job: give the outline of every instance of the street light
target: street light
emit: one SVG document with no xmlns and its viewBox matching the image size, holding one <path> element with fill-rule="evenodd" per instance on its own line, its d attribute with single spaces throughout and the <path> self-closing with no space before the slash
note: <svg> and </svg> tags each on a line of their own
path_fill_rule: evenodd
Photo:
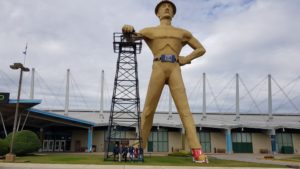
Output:
<svg viewBox="0 0 300 169">
<path fill-rule="evenodd" d="M 29 68 L 25 67 L 24 67 L 22 63 L 15 63 L 12 65 L 10 65 L 10 68 L 14 70 L 16 70 L 20 69 L 20 75 L 19 80 L 18 91 L 16 107 L 14 119 L 13 129 L 12 136 L 10 144 L 10 152 L 7 154 L 6 155 L 5 161 L 10 162 L 14 162 L 16 157 L 14 153 L 13 155 L 13 147 L 14 137 L 16 130 L 16 125 L 18 116 L 19 106 L 20 97 L 21 91 L 22 80 L 23 72 L 29 72 L 30 70 Z"/>
</svg>

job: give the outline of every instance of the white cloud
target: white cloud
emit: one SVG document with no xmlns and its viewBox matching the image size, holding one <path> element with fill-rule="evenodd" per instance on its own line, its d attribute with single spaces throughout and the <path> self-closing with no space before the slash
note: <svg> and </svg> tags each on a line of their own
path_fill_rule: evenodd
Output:
<svg viewBox="0 0 300 169">
<path fill-rule="evenodd" d="M 112 47 L 112 38 L 113 32 L 119 32 L 123 24 L 129 24 L 134 25 L 137 31 L 145 27 L 159 24 L 154 12 L 154 7 L 158 1 L 138 1 L 130 0 L 120 1 L 114 0 L 92 1 L 74 0 L 54 1 L 46 0 L 42 1 L 32 0 L 23 1 L 19 0 L 1 1 L 0 2 L 0 69 L 17 81 L 17 73 L 9 69 L 8 65 L 15 62 L 23 62 L 22 51 L 28 41 L 28 54 L 26 62 L 27 66 L 36 68 L 39 73 L 53 90 L 58 90 L 63 97 L 64 84 L 66 69 L 70 69 L 84 96 L 98 109 L 100 70 L 104 69 L 106 73 L 106 82 L 111 93 L 114 78 L 117 56 Z M 234 74 L 239 72 L 244 79 L 254 79 L 247 81 L 247 85 L 254 86 L 263 77 L 270 73 L 282 80 L 282 84 L 299 76 L 300 34 L 297 33 L 300 28 L 300 16 L 298 8 L 300 2 L 296 0 L 266 0 L 262 1 L 248 0 L 232 0 L 228 1 L 218 0 L 203 1 L 195 0 L 185 1 L 173 0 L 177 7 L 177 13 L 173 21 L 175 26 L 186 28 L 198 38 L 207 50 L 205 56 L 194 61 L 189 65 L 182 68 L 187 90 L 191 91 L 202 76 L 202 72 L 207 72 L 208 77 L 217 79 L 213 85 L 218 92 Z M 152 57 L 149 48 L 144 44 L 142 54 L 138 55 L 141 102 L 143 104 L 151 71 Z M 192 107 L 197 107 L 196 111 L 200 111 L 199 101 L 190 100 Z M 2 81 L 0 87 L 2 91 L 8 90 L 12 92 L 16 89 L 9 89 Z M 181 53 L 185 55 L 192 51 L 187 46 Z M 28 85 L 30 76 L 28 75 L 26 84 Z M 111 97 L 108 93 L 108 102 Z M 23 89 L 29 91 L 28 87 Z M 295 89 L 296 93 L 300 91 Z M 298 97 L 294 96 L 299 101 Z"/>
</svg>

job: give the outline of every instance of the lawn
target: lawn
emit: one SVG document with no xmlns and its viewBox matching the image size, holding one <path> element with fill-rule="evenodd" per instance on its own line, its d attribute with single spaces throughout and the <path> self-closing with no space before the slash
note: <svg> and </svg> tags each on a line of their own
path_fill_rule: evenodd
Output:
<svg viewBox="0 0 300 169">
<path fill-rule="evenodd" d="M 282 161 L 295 162 L 300 162 L 300 156 L 297 156 L 293 157 L 285 158 L 275 159 L 278 160 Z"/>
<path fill-rule="evenodd" d="M 48 163 L 55 164 L 87 164 L 110 165 L 143 165 L 176 166 L 196 166 L 219 167 L 270 167 L 279 168 L 284 166 L 264 164 L 244 162 L 227 160 L 222 160 L 211 157 L 209 157 L 209 164 L 201 164 L 193 163 L 191 157 L 181 157 L 163 156 L 159 156 L 145 157 L 145 163 L 139 162 L 122 162 L 104 161 L 103 155 L 87 154 L 72 154 L 55 154 L 35 155 L 19 157 L 18 156 L 16 162 L 23 163 Z"/>
</svg>

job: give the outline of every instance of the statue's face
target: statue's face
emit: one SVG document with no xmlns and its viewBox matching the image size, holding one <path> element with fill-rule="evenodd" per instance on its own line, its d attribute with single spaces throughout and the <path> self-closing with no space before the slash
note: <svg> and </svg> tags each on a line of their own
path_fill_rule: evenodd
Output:
<svg viewBox="0 0 300 169">
<path fill-rule="evenodd" d="M 174 14 L 173 8 L 171 4 L 169 3 L 162 3 L 159 7 L 157 14 L 157 16 L 160 18 L 158 19 L 169 18 L 169 19 L 173 18 Z"/>
</svg>

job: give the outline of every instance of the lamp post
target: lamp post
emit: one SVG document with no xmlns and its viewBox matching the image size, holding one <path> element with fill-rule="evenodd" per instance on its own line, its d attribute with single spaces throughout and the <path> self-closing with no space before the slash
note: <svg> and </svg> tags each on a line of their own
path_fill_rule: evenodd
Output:
<svg viewBox="0 0 300 169">
<path fill-rule="evenodd" d="M 20 69 L 20 74 L 18 88 L 17 100 L 15 113 L 14 120 L 12 136 L 10 144 L 10 152 L 7 154 L 6 155 L 5 161 L 10 162 L 14 162 L 16 157 L 14 153 L 13 155 L 13 150 L 14 138 L 16 130 L 16 125 L 18 116 L 19 106 L 20 97 L 21 91 L 22 80 L 23 72 L 27 72 L 30 71 L 29 68 L 23 66 L 23 64 L 19 63 L 15 63 L 12 65 L 10 65 L 10 68 L 16 70 Z"/>
</svg>

